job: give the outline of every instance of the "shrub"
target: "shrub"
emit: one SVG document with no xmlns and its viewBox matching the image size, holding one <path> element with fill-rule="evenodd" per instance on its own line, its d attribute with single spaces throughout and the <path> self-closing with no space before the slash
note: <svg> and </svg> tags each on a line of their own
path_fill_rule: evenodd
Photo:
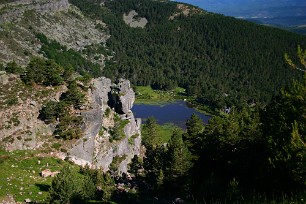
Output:
<svg viewBox="0 0 306 204">
<path fill-rule="evenodd" d="M 81 126 L 83 122 L 83 118 L 80 116 L 65 116 L 60 119 L 60 123 L 56 126 L 56 129 L 54 133 L 56 137 L 62 138 L 66 140 L 77 139 L 81 137 L 82 133 Z"/>
<path fill-rule="evenodd" d="M 111 111 L 112 110 L 108 107 L 107 107 L 104 113 L 105 117 L 108 117 Z"/>
<path fill-rule="evenodd" d="M 114 140 L 120 140 L 124 138 L 125 137 L 124 128 L 129 122 L 128 120 L 121 120 L 119 116 L 115 115 L 115 119 L 114 117 L 115 122 L 115 126 L 111 129 L 110 130 L 110 136 L 111 134 L 110 141 L 112 142 Z"/>
<path fill-rule="evenodd" d="M 0 71 L 5 71 L 5 67 L 4 66 L 1 62 L 0 64 Z"/>
<path fill-rule="evenodd" d="M 43 120 L 47 124 L 55 122 L 56 120 L 62 116 L 68 115 L 67 114 L 67 110 L 66 112 L 65 104 L 62 102 L 49 101 L 44 107 L 40 110 L 39 119 Z"/>
<path fill-rule="evenodd" d="M 5 101 L 5 102 L 7 106 L 11 106 L 19 104 L 18 103 L 18 99 L 16 98 L 10 98 Z"/>
<path fill-rule="evenodd" d="M 53 143 L 51 147 L 58 150 L 62 145 L 59 143 Z"/>
<path fill-rule="evenodd" d="M 112 162 L 109 167 L 110 171 L 115 172 L 117 171 L 119 166 L 121 162 L 125 160 L 127 157 L 127 155 L 123 155 L 121 156 L 115 156 L 112 161 Z"/>
<path fill-rule="evenodd" d="M 6 67 L 5 70 L 6 72 L 16 74 L 20 74 L 24 71 L 23 70 L 15 61 L 11 61 L 13 62 L 9 62 Z"/>
<path fill-rule="evenodd" d="M 27 84 L 37 83 L 38 84 L 42 84 L 47 86 L 52 85 L 58 85 L 62 84 L 64 80 L 63 80 L 62 76 L 64 72 L 64 69 L 59 65 L 52 60 L 45 60 L 41 58 L 35 57 L 33 58 L 32 58 L 30 62 L 26 68 L 25 74 L 22 76 L 22 80 Z"/>
</svg>

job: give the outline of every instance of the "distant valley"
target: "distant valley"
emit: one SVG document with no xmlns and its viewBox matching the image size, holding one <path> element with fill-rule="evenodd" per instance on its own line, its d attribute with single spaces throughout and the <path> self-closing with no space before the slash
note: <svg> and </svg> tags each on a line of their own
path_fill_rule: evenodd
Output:
<svg viewBox="0 0 306 204">
<path fill-rule="evenodd" d="M 270 0 L 266 1 L 258 0 L 252 1 L 248 0 L 244 1 L 236 0 L 227 1 L 219 0 L 215 1 L 185 0 L 180 1 L 182 2 L 192 4 L 211 12 L 213 12 L 248 20 L 249 21 L 281 28 L 285 29 L 290 30 L 297 33 L 306 34 L 306 17 L 305 13 L 306 7 L 306 1 L 295 0 L 291 1 L 286 0 L 278 1 Z"/>
</svg>

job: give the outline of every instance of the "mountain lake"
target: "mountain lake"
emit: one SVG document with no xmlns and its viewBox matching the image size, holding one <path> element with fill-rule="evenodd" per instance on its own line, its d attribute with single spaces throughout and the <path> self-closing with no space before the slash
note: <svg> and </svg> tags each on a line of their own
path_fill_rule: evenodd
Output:
<svg viewBox="0 0 306 204">
<path fill-rule="evenodd" d="M 141 118 L 144 124 L 146 118 L 152 117 L 156 118 L 158 124 L 162 125 L 168 123 L 172 123 L 180 127 L 185 129 L 186 127 L 185 122 L 190 118 L 192 114 L 196 114 L 202 119 L 204 123 L 207 123 L 211 116 L 206 115 L 196 110 L 187 102 L 179 100 L 174 102 L 156 105 L 140 104 L 135 103 L 132 109 L 132 110 L 136 118 Z"/>
</svg>

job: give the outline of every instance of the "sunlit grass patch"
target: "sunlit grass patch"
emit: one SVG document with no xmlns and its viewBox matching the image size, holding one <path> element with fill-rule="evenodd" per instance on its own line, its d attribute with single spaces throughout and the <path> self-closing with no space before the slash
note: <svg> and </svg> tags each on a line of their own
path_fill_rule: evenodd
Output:
<svg viewBox="0 0 306 204">
<path fill-rule="evenodd" d="M 168 91 L 158 90 L 153 90 L 152 87 L 148 86 L 137 86 L 133 88 L 136 94 L 136 103 L 151 104 L 161 104 L 184 98 L 185 90 L 184 88 L 178 87 L 173 90 Z"/>
<path fill-rule="evenodd" d="M 172 135 L 174 130 L 178 127 L 172 123 L 168 123 L 161 125 L 157 125 L 158 129 L 157 128 L 158 134 L 160 137 L 161 144 L 162 143 L 167 143 L 170 139 Z"/>
<path fill-rule="evenodd" d="M 8 194 L 13 196 L 16 201 L 22 202 L 27 198 L 34 202 L 45 203 L 47 202 L 49 194 L 48 191 L 51 185 L 52 179 L 51 177 L 43 178 L 40 174 L 42 170 L 49 169 L 52 171 L 60 171 L 62 167 L 66 162 L 59 159 L 51 157 L 41 156 L 40 151 L 32 151 L 26 150 L 22 151 L 20 150 L 11 152 L 7 152 L 3 150 L 0 150 L 0 203 Z"/>
</svg>

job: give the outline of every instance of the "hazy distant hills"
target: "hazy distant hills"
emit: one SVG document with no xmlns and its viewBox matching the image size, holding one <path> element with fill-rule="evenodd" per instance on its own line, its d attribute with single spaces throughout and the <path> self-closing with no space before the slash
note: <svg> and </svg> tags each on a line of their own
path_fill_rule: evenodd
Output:
<svg viewBox="0 0 306 204">
<path fill-rule="evenodd" d="M 249 20 L 262 24 L 266 24 L 274 26 L 281 27 L 296 31 L 302 33 L 306 34 L 306 0 L 180 0 L 180 1 L 198 6 L 208 11 L 219 13 L 226 15 Z"/>
<path fill-rule="evenodd" d="M 182 0 L 181 2 L 193 4 L 198 6 L 208 11 L 220 13 L 231 16 L 248 18 L 255 17 L 269 17 L 292 16 L 301 16 L 305 15 L 306 1 L 302 0 Z"/>
</svg>

